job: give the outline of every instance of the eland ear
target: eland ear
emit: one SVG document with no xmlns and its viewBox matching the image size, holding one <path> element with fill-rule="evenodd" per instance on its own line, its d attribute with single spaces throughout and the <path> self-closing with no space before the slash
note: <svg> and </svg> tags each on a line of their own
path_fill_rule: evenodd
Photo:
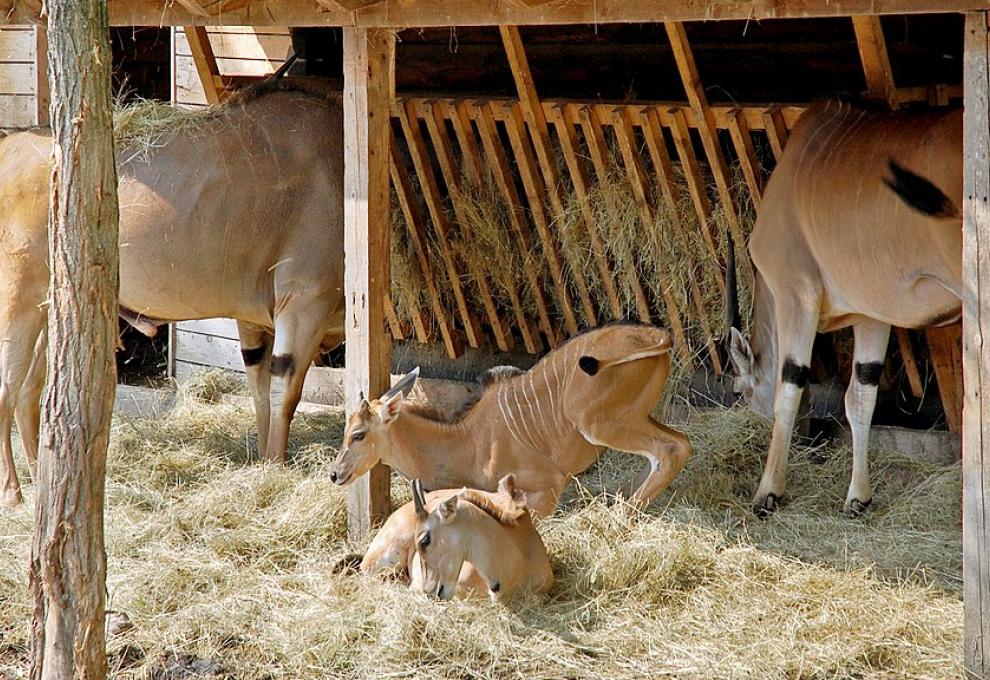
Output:
<svg viewBox="0 0 990 680">
<path fill-rule="evenodd" d="M 401 410 L 402 401 L 404 397 L 403 393 L 400 391 L 394 394 L 387 393 L 379 399 L 378 414 L 379 420 L 382 425 L 389 425 L 395 420 Z"/>
<path fill-rule="evenodd" d="M 509 473 L 499 481 L 498 488 L 498 493 L 515 503 L 519 505 L 525 505 L 526 501 L 526 493 L 516 486 L 516 480 L 514 474 Z"/>
<path fill-rule="evenodd" d="M 412 495 L 416 516 L 421 519 L 425 519 L 428 514 L 425 508 L 425 497 L 423 491 L 422 484 L 420 479 L 416 479 L 412 481 Z"/>
<path fill-rule="evenodd" d="M 387 398 L 400 394 L 404 396 L 408 396 L 418 379 L 421 369 L 417 366 L 410 371 L 396 382 L 381 398 L 383 401 Z"/>
<path fill-rule="evenodd" d="M 442 521 L 447 522 L 451 521 L 456 514 L 459 502 L 460 494 L 455 494 L 438 506 L 437 511 Z"/>
<path fill-rule="evenodd" d="M 741 376 L 749 375 L 752 372 L 755 361 L 753 352 L 751 346 L 738 329 L 733 326 L 730 330 L 731 339 L 729 348 L 731 360 L 736 369 L 737 373 Z"/>
</svg>

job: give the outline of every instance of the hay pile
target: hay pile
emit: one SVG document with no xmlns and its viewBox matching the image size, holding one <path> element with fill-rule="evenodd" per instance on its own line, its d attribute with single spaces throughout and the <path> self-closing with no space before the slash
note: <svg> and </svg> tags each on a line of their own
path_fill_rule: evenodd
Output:
<svg viewBox="0 0 990 680">
<path fill-rule="evenodd" d="M 176 410 L 161 421 L 116 422 L 109 462 L 108 496 L 109 606 L 128 615 L 135 628 L 109 640 L 114 678 L 181 677 L 195 668 L 211 677 L 262 678 L 386 677 L 533 678 L 760 677 L 961 678 L 959 469 L 921 465 L 893 456 L 875 455 L 876 509 L 862 522 L 838 516 L 847 482 L 849 450 L 795 451 L 791 478 L 794 501 L 767 523 L 752 519 L 748 507 L 768 437 L 767 428 L 740 410 L 700 413 L 687 428 L 697 450 L 685 471 L 648 515 L 632 516 L 597 493 L 637 466 L 628 456 L 610 454 L 571 490 L 560 511 L 541 526 L 559 580 L 549 596 L 502 606 L 484 602 L 437 603 L 414 595 L 396 584 L 333 573 L 334 562 L 348 552 L 343 492 L 329 482 L 328 469 L 342 433 L 340 416 L 301 416 L 294 422 L 290 467 L 247 465 L 254 419 L 247 409 L 224 401 L 225 385 L 214 382 L 182 397 Z M 25 571 L 32 520 L 30 486 L 27 506 L 0 516 L 0 676 L 24 677 L 29 608 Z"/>
<path fill-rule="evenodd" d="M 174 106 L 170 103 L 146 99 L 139 99 L 130 103 L 115 102 L 113 114 L 114 137 L 119 149 L 125 150 L 128 160 L 133 157 L 146 157 L 154 149 L 162 146 L 181 131 L 200 127 L 216 117 L 223 107 L 215 106 L 197 109 L 192 109 Z"/>
</svg>

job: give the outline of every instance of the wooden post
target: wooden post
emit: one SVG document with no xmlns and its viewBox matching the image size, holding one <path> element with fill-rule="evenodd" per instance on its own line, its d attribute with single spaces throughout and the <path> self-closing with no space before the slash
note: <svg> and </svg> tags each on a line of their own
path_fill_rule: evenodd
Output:
<svg viewBox="0 0 990 680">
<path fill-rule="evenodd" d="M 964 386 L 962 454 L 963 492 L 964 662 L 968 677 L 990 679 L 990 349 L 987 345 L 990 340 L 990 12 L 972 12 L 966 15 L 964 53 L 964 105 L 963 280 L 963 352 Z"/>
<path fill-rule="evenodd" d="M 43 401 L 34 531 L 29 576 L 34 605 L 31 627 L 31 680 L 101 679 L 107 675 L 105 639 L 106 558 L 103 521 L 106 459 L 116 380 L 114 352 L 118 338 L 118 208 L 111 111 L 111 53 L 106 0 L 48 0 L 47 5 L 51 66 L 53 167 L 49 216 L 51 285 L 48 296 L 47 388 Z"/>
<path fill-rule="evenodd" d="M 390 387 L 390 342 L 385 330 L 384 297 L 389 288 L 390 221 L 389 162 L 390 127 L 389 106 L 393 91 L 395 37 L 391 30 L 343 28 L 344 71 L 344 113 L 345 325 L 346 351 L 345 403 L 349 413 L 359 405 L 362 394 L 370 398 L 379 396 Z M 379 465 L 351 485 L 348 496 L 349 535 L 352 540 L 362 539 L 374 524 L 386 517 L 390 510 L 389 469 Z"/>
</svg>

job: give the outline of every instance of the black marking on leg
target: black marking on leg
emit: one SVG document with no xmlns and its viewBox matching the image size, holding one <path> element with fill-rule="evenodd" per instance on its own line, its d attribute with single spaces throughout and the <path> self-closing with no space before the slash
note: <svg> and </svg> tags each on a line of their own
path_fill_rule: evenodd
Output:
<svg viewBox="0 0 990 680">
<path fill-rule="evenodd" d="M 295 364 L 293 356 L 289 354 L 273 356 L 271 360 L 271 372 L 273 376 L 280 377 L 285 375 L 294 373 L 295 369 Z"/>
<path fill-rule="evenodd" d="M 884 183 L 900 198 L 909 206 L 922 213 L 937 218 L 959 218 L 959 209 L 945 193 L 929 180 L 901 166 L 890 158 L 887 163 L 892 177 L 883 178 Z"/>
<path fill-rule="evenodd" d="M 339 559 L 331 568 L 331 573 L 336 574 L 355 574 L 359 573 L 361 564 L 363 560 L 363 555 L 355 553 L 351 553 Z"/>
<path fill-rule="evenodd" d="M 780 497 L 770 492 L 761 503 L 757 503 L 753 509 L 755 515 L 761 519 L 766 519 L 773 515 L 779 507 L 780 503 Z"/>
<path fill-rule="evenodd" d="M 848 513 L 851 518 L 858 518 L 863 515 L 872 503 L 872 498 L 864 502 L 857 499 L 852 499 L 849 504 Z"/>
<path fill-rule="evenodd" d="M 268 348 L 264 345 L 254 348 L 242 349 L 241 352 L 244 363 L 246 367 L 250 367 L 258 365 L 264 360 L 267 349 Z"/>
<path fill-rule="evenodd" d="M 578 363 L 580 368 L 587 374 L 591 376 L 596 375 L 599 370 L 599 362 L 596 358 L 589 356 L 584 356 L 580 358 Z"/>
<path fill-rule="evenodd" d="M 855 371 L 856 379 L 862 384 L 875 386 L 879 385 L 880 380 L 884 365 L 882 362 L 867 362 L 865 363 L 855 362 Z"/>
<path fill-rule="evenodd" d="M 810 375 L 810 368 L 807 366 L 802 366 L 789 358 L 784 361 L 781 375 L 782 381 L 793 384 L 800 388 L 804 388 L 808 383 Z"/>
<path fill-rule="evenodd" d="M 496 582 L 490 585 L 490 589 L 492 593 L 498 593 L 500 590 L 500 582 Z"/>
</svg>

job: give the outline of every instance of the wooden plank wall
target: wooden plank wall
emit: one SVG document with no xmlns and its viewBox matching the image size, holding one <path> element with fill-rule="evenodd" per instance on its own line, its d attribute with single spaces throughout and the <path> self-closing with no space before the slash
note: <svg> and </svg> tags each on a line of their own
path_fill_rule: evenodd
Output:
<svg viewBox="0 0 990 680">
<path fill-rule="evenodd" d="M 272 73 L 283 63 L 291 48 L 291 42 L 287 28 L 272 27 L 258 28 L 236 26 L 210 27 L 207 31 L 220 74 L 226 76 L 263 76 Z M 173 102 L 188 107 L 202 107 L 208 104 L 184 30 L 176 27 L 173 31 Z"/>
<path fill-rule="evenodd" d="M 43 38 L 36 28 L 29 26 L 10 26 L 0 28 L 0 129 L 6 130 L 29 127 L 47 122 L 48 109 L 46 59 L 43 55 L 41 72 L 37 66 L 37 47 Z"/>
</svg>

